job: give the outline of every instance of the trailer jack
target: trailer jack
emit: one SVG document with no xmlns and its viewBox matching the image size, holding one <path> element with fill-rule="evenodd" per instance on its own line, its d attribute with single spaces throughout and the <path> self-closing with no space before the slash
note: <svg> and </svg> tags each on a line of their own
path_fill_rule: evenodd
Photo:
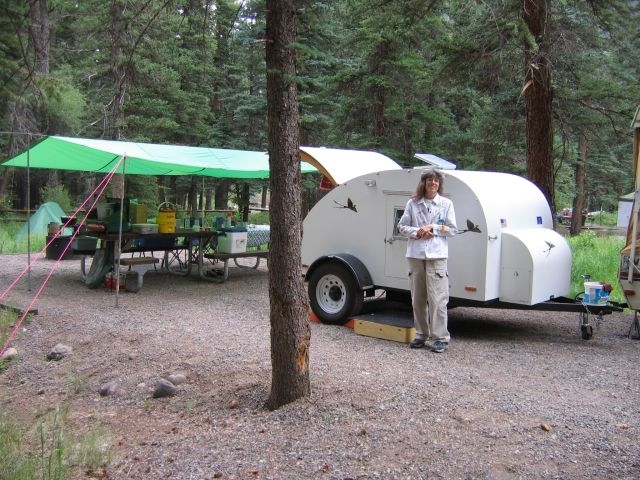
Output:
<svg viewBox="0 0 640 480">
<path fill-rule="evenodd" d="M 631 323 L 628 334 L 628 338 L 631 339 L 640 339 L 640 320 L 638 316 L 638 311 L 634 311 L 634 317 Z"/>
</svg>

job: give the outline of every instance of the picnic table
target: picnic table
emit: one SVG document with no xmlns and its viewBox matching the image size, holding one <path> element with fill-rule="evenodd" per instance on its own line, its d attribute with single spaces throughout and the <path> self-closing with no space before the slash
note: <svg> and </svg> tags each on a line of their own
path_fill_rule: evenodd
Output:
<svg viewBox="0 0 640 480">
<path fill-rule="evenodd" d="M 200 279 L 220 283 L 227 281 L 229 273 L 229 261 L 234 260 L 235 265 L 241 268 L 258 268 L 261 259 L 268 257 L 269 226 L 250 227 L 247 230 L 247 251 L 229 253 L 218 251 L 218 239 L 227 234 L 223 231 L 199 230 L 178 230 L 172 233 L 104 232 L 91 234 L 98 242 L 88 272 L 86 266 L 87 258 L 92 252 L 82 251 L 81 272 L 87 286 L 93 288 L 101 285 L 109 272 L 126 270 L 137 273 L 137 282 L 134 292 L 142 288 L 142 279 L 146 271 L 160 269 L 176 275 L 189 276 L 195 269 Z M 238 259 L 255 257 L 255 263 L 248 265 L 238 262 Z M 156 256 L 160 252 L 162 256 Z"/>
<path fill-rule="evenodd" d="M 222 282 L 227 280 L 229 272 L 229 261 L 233 260 L 235 264 L 238 268 L 258 269 L 261 259 L 268 259 L 268 247 L 270 240 L 270 229 L 269 225 L 250 225 L 246 227 L 247 235 L 246 251 L 233 253 L 221 252 L 216 249 L 205 253 L 204 257 L 213 263 L 222 262 L 222 270 L 213 270 L 217 274 L 213 276 L 208 274 L 203 277 L 207 280 Z M 255 258 L 255 263 L 248 265 L 241 263 L 238 260 L 243 258 Z"/>
<path fill-rule="evenodd" d="M 182 230 L 171 233 L 107 232 L 91 233 L 93 237 L 97 238 L 98 244 L 92 259 L 90 269 L 86 270 L 86 256 L 82 256 L 81 271 L 87 287 L 94 288 L 103 283 L 107 274 L 112 271 L 119 272 L 120 267 L 127 267 L 138 273 L 138 284 L 141 288 L 141 276 L 159 263 L 161 268 L 172 273 L 187 275 L 191 272 L 193 265 L 197 266 L 199 272 L 203 272 L 204 250 L 210 246 L 217 237 L 217 232 L 205 231 Z M 174 262 L 181 258 L 185 260 L 175 269 Z M 126 259 L 123 255 L 131 254 L 131 258 L 137 257 L 137 260 Z M 162 260 L 156 257 L 157 252 L 162 252 Z"/>
</svg>

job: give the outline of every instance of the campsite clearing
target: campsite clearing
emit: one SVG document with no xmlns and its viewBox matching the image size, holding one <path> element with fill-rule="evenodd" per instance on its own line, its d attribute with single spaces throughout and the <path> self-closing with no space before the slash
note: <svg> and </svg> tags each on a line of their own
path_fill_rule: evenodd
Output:
<svg viewBox="0 0 640 480">
<path fill-rule="evenodd" d="M 113 291 L 83 288 L 77 260 L 63 261 L 35 306 L 40 312 L 24 325 L 12 343 L 19 355 L 0 372 L 0 419 L 11 417 L 33 427 L 25 439 L 36 452 L 38 424 L 48 430 L 56 406 L 67 412 L 63 426 L 70 452 L 93 435 L 109 462 L 90 474 L 115 479 L 183 478 L 346 479 L 507 478 L 530 479 L 573 478 L 637 478 L 640 473 L 640 372 L 637 368 L 640 342 L 626 338 L 632 314 L 611 314 L 589 342 L 580 339 L 578 317 L 567 313 L 459 308 L 450 311 L 451 347 L 443 356 L 408 348 L 405 344 L 357 335 L 349 328 L 312 323 L 311 351 L 312 396 L 270 413 L 263 408 L 271 384 L 267 267 L 238 270 L 224 284 L 214 284 L 153 272 L 145 274 L 144 289 L 136 294 L 123 293 L 116 308 Z M 12 303 L 28 303 L 54 262 L 42 260 L 33 267 L 31 293 L 23 280 L 11 294 Z M 0 283 L 7 284 L 25 265 L 25 255 L 5 255 L 0 258 Z M 151 396 L 156 380 L 172 375 L 185 375 L 174 396 L 156 399 Z M 56 362 L 45 358 L 57 342 L 73 347 L 72 354 Z M 101 397 L 99 390 L 108 383 L 115 385 L 113 393 Z M 78 467 L 71 478 L 86 476 L 88 470 Z"/>
</svg>

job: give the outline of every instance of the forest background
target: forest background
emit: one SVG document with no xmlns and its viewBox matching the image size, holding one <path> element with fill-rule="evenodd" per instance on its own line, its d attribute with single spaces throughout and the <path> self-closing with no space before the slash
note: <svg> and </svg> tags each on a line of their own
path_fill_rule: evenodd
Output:
<svg viewBox="0 0 640 480">
<path fill-rule="evenodd" d="M 267 121 L 264 1 L 126 0 L 0 0 L 0 162 L 23 151 L 44 135 L 54 135 L 267 151 Z M 453 161 L 461 169 L 501 171 L 527 175 L 525 91 L 528 87 L 526 52 L 536 48 L 536 41 L 523 19 L 523 2 L 512 0 L 463 1 L 459 0 L 328 0 L 300 1 L 297 53 L 301 145 L 379 151 L 406 166 L 416 165 L 415 152 L 432 153 Z M 552 75 L 553 183 L 556 210 L 574 205 L 578 197 L 587 210 L 615 210 L 619 196 L 633 191 L 631 119 L 640 100 L 639 2 L 614 0 L 546 1 L 545 59 Z M 229 202 L 246 207 L 250 193 L 266 192 L 268 179 L 247 182 L 222 179 L 201 178 L 127 176 L 127 195 L 154 206 L 167 199 L 185 208 L 227 208 Z M 35 170 L 30 173 L 31 205 L 54 199 L 67 209 L 79 204 L 99 180 L 94 174 Z M 27 202 L 25 169 L 0 168 L 0 208 L 26 209 Z M 319 178 L 305 175 L 303 212 L 315 203 Z"/>
</svg>

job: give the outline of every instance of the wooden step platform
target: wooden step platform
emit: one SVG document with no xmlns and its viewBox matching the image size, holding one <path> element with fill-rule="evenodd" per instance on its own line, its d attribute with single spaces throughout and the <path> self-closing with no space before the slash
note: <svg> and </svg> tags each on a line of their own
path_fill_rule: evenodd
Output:
<svg viewBox="0 0 640 480">
<path fill-rule="evenodd" d="M 408 343 L 415 338 L 415 330 L 411 311 L 395 310 L 383 310 L 381 311 L 359 315 L 354 318 L 354 333 L 361 335 L 404 343 Z"/>
<path fill-rule="evenodd" d="M 404 343 L 408 343 L 415 338 L 415 328 L 414 328 L 412 311 L 405 306 L 394 302 L 390 302 L 383 300 L 366 301 L 362 311 L 364 312 L 347 321 L 344 326 L 353 329 L 356 334 Z M 309 321 L 321 323 L 313 311 L 309 311 Z"/>
</svg>

